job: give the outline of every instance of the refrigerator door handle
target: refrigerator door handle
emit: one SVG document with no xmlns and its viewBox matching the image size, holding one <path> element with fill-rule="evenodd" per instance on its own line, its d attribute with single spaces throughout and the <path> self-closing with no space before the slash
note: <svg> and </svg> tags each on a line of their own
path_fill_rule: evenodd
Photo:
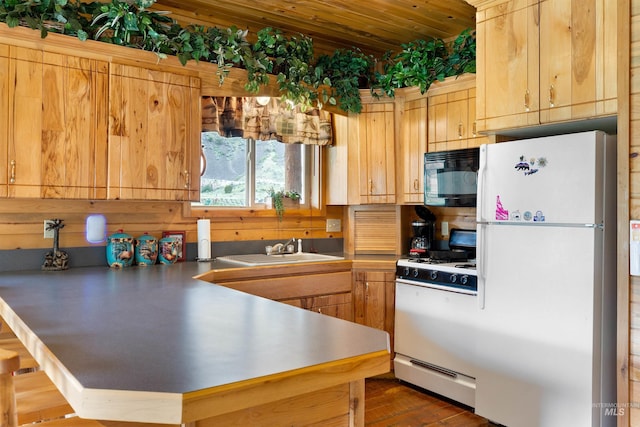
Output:
<svg viewBox="0 0 640 427">
<path fill-rule="evenodd" d="M 484 186 L 486 172 L 487 168 L 487 159 L 486 152 L 487 148 L 485 144 L 480 146 L 479 165 L 477 183 L 477 203 L 476 218 L 478 223 L 486 220 L 483 217 L 483 204 L 485 201 L 484 195 L 484 191 L 485 185 Z"/>
<path fill-rule="evenodd" d="M 477 278 L 477 297 L 479 309 L 484 311 L 485 305 L 485 293 L 486 289 L 485 274 L 486 235 L 485 230 L 486 224 L 478 223 L 477 226 L 477 245 L 478 249 L 476 258 Z"/>
</svg>

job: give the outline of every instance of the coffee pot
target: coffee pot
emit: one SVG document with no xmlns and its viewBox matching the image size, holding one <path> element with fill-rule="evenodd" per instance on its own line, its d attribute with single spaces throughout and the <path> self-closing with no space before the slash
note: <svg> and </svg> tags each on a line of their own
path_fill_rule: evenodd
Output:
<svg viewBox="0 0 640 427">
<path fill-rule="evenodd" d="M 428 256 L 428 251 L 432 248 L 435 232 L 435 221 L 418 220 L 412 221 L 413 235 L 410 245 L 410 255 L 415 256 L 424 257 Z"/>
<path fill-rule="evenodd" d="M 412 221 L 413 237 L 411 238 L 409 254 L 414 257 L 427 257 L 429 250 L 433 249 L 435 234 L 435 216 L 428 208 L 421 206 L 416 206 L 415 210 L 420 217 L 420 219 Z"/>
</svg>

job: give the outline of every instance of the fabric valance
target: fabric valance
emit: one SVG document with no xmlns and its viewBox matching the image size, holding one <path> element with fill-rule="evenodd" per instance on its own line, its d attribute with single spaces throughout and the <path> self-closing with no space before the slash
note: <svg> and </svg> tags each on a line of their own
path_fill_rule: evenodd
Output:
<svg viewBox="0 0 640 427">
<path fill-rule="evenodd" d="M 318 108 L 303 110 L 298 106 L 293 106 L 289 103 L 276 98 L 267 99 L 263 102 L 258 102 L 259 98 L 255 97 L 203 97 L 202 102 L 202 123 L 203 131 L 215 131 L 227 137 L 237 137 L 252 138 L 258 140 L 269 140 L 274 139 L 284 143 L 295 144 L 332 145 L 332 133 L 331 114 Z"/>
</svg>

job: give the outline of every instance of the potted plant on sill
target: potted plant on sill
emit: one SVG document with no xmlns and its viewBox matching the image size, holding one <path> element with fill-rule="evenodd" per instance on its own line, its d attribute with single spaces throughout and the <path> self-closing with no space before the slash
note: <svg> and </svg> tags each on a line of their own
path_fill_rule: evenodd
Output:
<svg viewBox="0 0 640 427">
<path fill-rule="evenodd" d="M 282 221 L 283 215 L 286 207 L 291 207 L 291 208 L 299 206 L 300 200 L 300 194 L 295 191 L 289 191 L 279 190 L 277 191 L 273 188 L 271 188 L 268 193 L 271 200 L 271 205 L 275 210 L 279 220 Z"/>
</svg>

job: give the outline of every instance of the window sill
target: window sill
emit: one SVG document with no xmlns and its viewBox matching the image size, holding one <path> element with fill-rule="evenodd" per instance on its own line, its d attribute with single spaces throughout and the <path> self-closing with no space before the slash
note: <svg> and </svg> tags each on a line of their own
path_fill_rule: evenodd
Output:
<svg viewBox="0 0 640 427">
<path fill-rule="evenodd" d="M 250 218 L 277 218 L 277 214 L 273 208 L 260 207 L 244 208 L 230 207 L 202 206 L 187 204 L 185 215 L 192 217 L 216 219 L 225 218 L 237 218 L 241 217 Z M 284 218 L 307 218 L 311 216 L 322 216 L 327 213 L 322 209 L 305 207 L 295 208 L 285 208 Z"/>
</svg>

